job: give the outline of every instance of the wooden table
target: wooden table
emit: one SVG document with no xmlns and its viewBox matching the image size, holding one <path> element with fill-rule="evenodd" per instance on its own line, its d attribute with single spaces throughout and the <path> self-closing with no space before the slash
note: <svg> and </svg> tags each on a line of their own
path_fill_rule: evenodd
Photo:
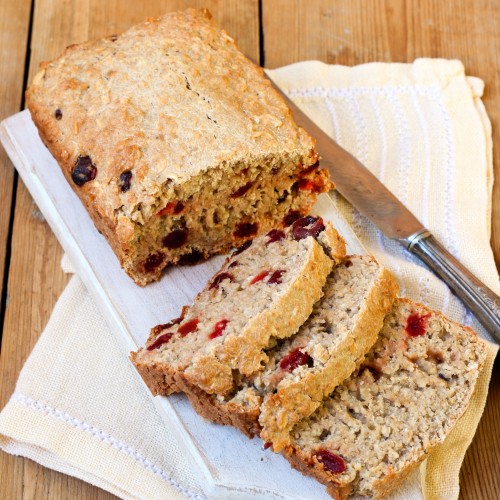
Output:
<svg viewBox="0 0 500 500">
<path fill-rule="evenodd" d="M 500 87 L 500 2 L 492 0 L 465 0 L 445 2 L 440 0 L 302 0 L 207 0 L 203 1 L 161 0 L 128 1 L 76 0 L 1 0 L 0 8 L 0 120 L 24 107 L 23 92 L 42 60 L 58 57 L 66 45 L 121 31 L 147 17 L 190 6 L 208 7 L 219 22 L 236 40 L 242 50 L 254 61 L 271 68 L 306 59 L 317 59 L 334 64 L 352 65 L 374 61 L 392 61 L 407 62 L 422 56 L 461 59 L 468 73 L 481 77 L 486 83 L 485 104 L 493 124 L 496 176 L 500 178 Z M 60 270 L 61 248 L 2 149 L 0 155 L 0 275 L 3 279 L 0 309 L 0 321 L 3 333 L 0 363 L 0 408 L 4 405 L 13 391 L 19 371 L 42 331 L 57 299 L 69 279 Z M 491 499 L 500 497 L 500 363 L 496 362 L 487 407 L 475 438 L 466 456 L 461 475 L 462 498 Z M 0 453 L 0 499 L 107 498 L 112 495 L 80 481 L 42 467 L 32 461 Z M 494 189 L 492 245 L 498 267 L 500 263 L 500 184 Z"/>
</svg>

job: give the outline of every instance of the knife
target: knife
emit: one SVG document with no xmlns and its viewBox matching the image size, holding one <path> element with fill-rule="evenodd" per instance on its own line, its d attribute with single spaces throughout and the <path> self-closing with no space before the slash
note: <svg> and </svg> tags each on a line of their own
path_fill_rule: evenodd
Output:
<svg viewBox="0 0 500 500">
<path fill-rule="evenodd" d="M 500 298 L 469 271 L 441 245 L 431 233 L 363 164 L 335 142 L 309 118 L 273 83 L 273 85 L 283 97 L 293 113 L 296 122 L 317 140 L 317 150 L 321 157 L 321 165 L 328 169 L 338 191 L 360 212 L 378 226 L 387 237 L 394 239 L 419 258 L 440 278 L 447 284 L 454 294 L 458 296 L 496 341 L 500 345 Z"/>
</svg>

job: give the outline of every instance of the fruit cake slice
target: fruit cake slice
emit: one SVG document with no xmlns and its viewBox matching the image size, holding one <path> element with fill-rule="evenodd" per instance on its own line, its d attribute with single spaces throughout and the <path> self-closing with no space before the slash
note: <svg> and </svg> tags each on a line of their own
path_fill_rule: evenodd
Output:
<svg viewBox="0 0 500 500">
<path fill-rule="evenodd" d="M 190 9 L 147 20 L 120 35 L 68 47 L 62 56 L 50 63 L 43 63 L 26 94 L 26 102 L 43 141 L 60 165 L 65 176 L 114 250 L 126 272 L 141 286 L 157 278 L 168 264 L 190 262 L 239 246 L 246 240 L 308 213 L 318 194 L 333 188 L 327 172 L 319 168 L 314 140 L 294 122 L 291 112 L 259 68 L 240 52 L 231 38 L 212 21 L 208 11 Z"/>
<path fill-rule="evenodd" d="M 309 416 L 333 390 L 339 384 L 353 372 L 375 342 L 385 316 L 391 308 L 399 288 L 391 274 L 371 256 L 348 256 L 329 276 L 323 290 L 325 295 L 315 304 L 313 312 L 296 335 L 283 341 L 267 352 L 269 358 L 263 371 L 241 380 L 237 391 L 227 397 L 209 395 L 198 389 L 185 384 L 181 387 L 187 394 L 194 408 L 203 416 L 218 423 L 234 425 L 250 437 L 258 434 L 278 452 L 287 443 L 290 429 L 300 420 Z"/>
<path fill-rule="evenodd" d="M 231 256 L 202 292 L 197 296 L 192 306 L 185 308 L 181 317 L 165 325 L 154 328 L 145 348 L 131 354 L 134 364 L 153 393 L 166 395 L 179 390 L 179 379 L 196 386 L 211 394 L 225 395 L 234 390 L 234 385 L 239 376 L 248 376 L 261 369 L 269 357 L 264 352 L 274 341 L 294 334 L 311 313 L 314 304 L 323 294 L 322 288 L 333 266 L 345 256 L 345 243 L 330 224 L 317 217 L 307 216 L 294 222 L 292 226 L 284 230 L 275 229 L 266 234 L 246 243 Z"/>
<path fill-rule="evenodd" d="M 296 426 L 291 433 L 292 442 L 284 453 L 293 466 L 305 474 L 311 475 L 327 486 L 328 491 L 334 498 L 343 499 L 351 495 L 383 498 L 403 480 L 438 444 L 442 443 L 451 428 L 467 407 L 486 354 L 484 344 L 471 329 L 459 325 L 419 304 L 400 298 L 386 319 L 379 338 L 358 371 L 337 388 L 326 402 L 311 416 Z"/>
</svg>

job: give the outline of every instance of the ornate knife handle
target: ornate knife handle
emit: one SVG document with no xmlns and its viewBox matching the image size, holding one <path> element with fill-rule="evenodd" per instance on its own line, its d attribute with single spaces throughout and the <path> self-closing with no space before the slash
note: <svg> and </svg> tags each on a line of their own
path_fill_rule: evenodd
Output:
<svg viewBox="0 0 500 500">
<path fill-rule="evenodd" d="M 429 231 L 425 230 L 417 233 L 401 241 L 407 248 L 411 252 L 420 258 L 436 275 L 440 277 L 463 302 L 492 336 L 500 345 L 500 298 L 469 271 L 438 242 Z"/>
</svg>

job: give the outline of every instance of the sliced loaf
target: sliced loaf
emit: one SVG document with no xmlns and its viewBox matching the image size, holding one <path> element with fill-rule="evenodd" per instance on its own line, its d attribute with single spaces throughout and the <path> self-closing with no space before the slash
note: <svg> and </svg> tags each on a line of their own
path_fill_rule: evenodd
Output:
<svg viewBox="0 0 500 500">
<path fill-rule="evenodd" d="M 311 313 L 314 304 L 323 294 L 322 288 L 334 264 L 345 256 L 345 243 L 329 223 L 324 223 L 321 218 L 307 216 L 296 221 L 286 230 L 274 230 L 247 243 L 233 254 L 202 292 L 197 296 L 192 306 L 185 308 L 180 318 L 154 328 L 145 347 L 130 356 L 142 377 L 153 393 L 166 395 L 180 390 L 179 384 L 190 384 L 210 394 L 226 395 L 232 392 L 240 376 L 249 376 L 261 369 L 268 359 L 265 350 L 277 340 L 294 334 Z"/>
<path fill-rule="evenodd" d="M 283 452 L 293 466 L 305 474 L 311 475 L 327 486 L 328 491 L 334 498 L 341 499 L 354 495 L 381 498 L 401 483 L 411 470 L 417 466 L 436 445 L 442 443 L 451 428 L 467 407 L 485 357 L 485 347 L 472 330 L 452 322 L 441 315 L 409 300 L 399 299 L 386 319 L 379 338 L 358 371 L 335 390 L 332 395 L 315 413 L 295 427 L 291 434 L 291 445 Z"/>
<path fill-rule="evenodd" d="M 226 397 L 209 395 L 188 384 L 183 384 L 182 390 L 187 393 L 194 408 L 203 416 L 215 422 L 235 426 L 249 436 L 260 434 L 265 441 L 272 443 L 276 452 L 287 443 L 290 429 L 300 420 L 309 416 L 333 390 L 340 383 L 351 374 L 375 342 L 383 323 L 384 317 L 391 308 L 398 289 L 392 275 L 371 256 L 350 256 L 331 273 L 325 285 L 323 298 L 315 304 L 313 313 L 295 336 L 283 341 L 267 352 L 269 359 L 263 371 L 242 379 L 236 392 Z"/>
</svg>

